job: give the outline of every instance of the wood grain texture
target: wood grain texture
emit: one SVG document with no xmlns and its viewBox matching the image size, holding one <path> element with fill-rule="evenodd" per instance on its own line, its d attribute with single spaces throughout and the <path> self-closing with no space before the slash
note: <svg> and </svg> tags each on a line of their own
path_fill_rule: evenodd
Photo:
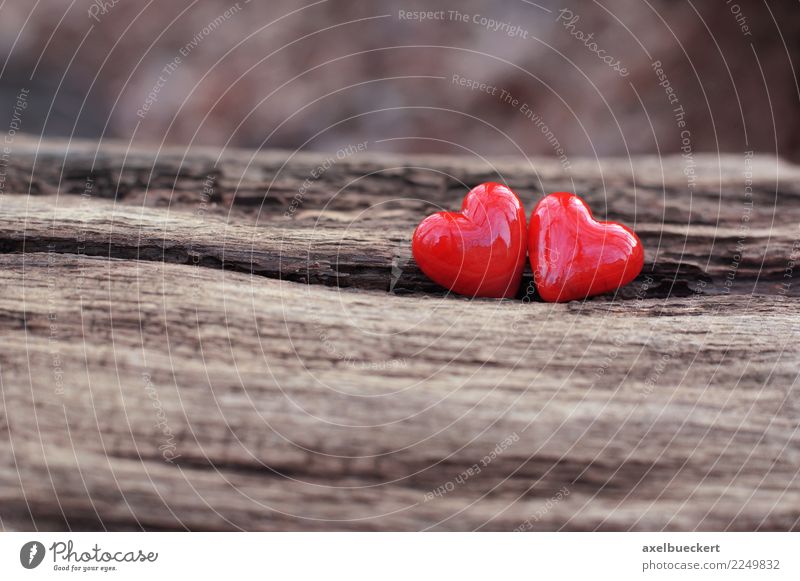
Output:
<svg viewBox="0 0 800 581">
<path fill-rule="evenodd" d="M 446 295 L 420 274 L 405 250 L 411 228 L 435 206 L 457 207 L 465 185 L 501 176 L 520 190 L 529 210 L 540 192 L 571 188 L 556 161 L 498 161 L 495 171 L 474 160 L 443 158 L 400 159 L 373 154 L 336 161 L 286 216 L 309 171 L 323 164 L 326 156 L 285 153 L 142 151 L 86 143 L 31 142 L 16 149 L 0 208 L 0 404 L 0 524 L 4 529 L 379 530 L 695 530 L 800 529 L 800 401 L 797 390 L 800 329 L 793 261 L 800 257 L 800 170 L 771 159 L 701 158 L 690 198 L 679 158 L 573 163 L 572 178 L 602 216 L 634 222 L 648 249 L 646 272 L 620 295 L 560 305 L 524 300 L 468 300 Z M 750 171 L 753 205 L 743 230 L 745 167 Z M 212 193 L 201 194 L 209 173 L 215 175 Z"/>
</svg>

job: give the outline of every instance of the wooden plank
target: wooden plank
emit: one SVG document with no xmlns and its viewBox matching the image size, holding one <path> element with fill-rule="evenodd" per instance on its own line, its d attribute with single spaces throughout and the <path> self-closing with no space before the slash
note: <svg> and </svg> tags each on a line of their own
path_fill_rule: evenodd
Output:
<svg viewBox="0 0 800 581">
<path fill-rule="evenodd" d="M 129 206 L 104 200 L 87 201 L 66 196 L 8 196 L 0 206 L 0 249 L 9 252 L 65 252 L 108 257 L 153 260 L 236 270 L 290 281 L 402 293 L 419 292 L 438 294 L 445 292 L 421 273 L 410 254 L 410 235 L 415 226 L 386 216 L 379 220 L 344 224 L 336 222 L 298 223 L 292 221 L 251 223 L 219 216 L 198 216 L 190 212 Z M 621 291 L 621 296 L 630 298 L 638 288 L 644 297 L 687 296 L 694 294 L 752 293 L 798 295 L 800 288 L 786 277 L 787 265 L 800 254 L 800 227 L 787 225 L 764 228 L 749 227 L 745 236 L 737 226 L 690 226 L 640 224 L 637 229 L 646 249 L 646 266 L 635 285 Z M 521 298 L 532 286 L 529 266 L 519 293 Z"/>
<path fill-rule="evenodd" d="M 652 277 L 646 296 L 660 297 L 704 293 L 798 293 L 797 285 L 785 285 L 787 264 L 800 250 L 800 167 L 765 156 L 640 157 L 627 160 L 575 160 L 569 173 L 554 159 L 488 161 L 442 156 L 351 155 L 342 159 L 323 154 L 168 148 L 157 151 L 111 143 L 43 141 L 20 139 L 7 172 L 7 191 L 49 196 L 35 206 L 31 198 L 4 197 L 8 217 L 24 211 L 29 222 L 44 213 L 67 221 L 66 238 L 75 213 L 111 211 L 102 202 L 113 203 L 121 228 L 136 227 L 135 221 L 156 222 L 169 218 L 169 226 L 192 228 L 196 242 L 190 253 L 209 265 L 220 265 L 221 249 L 205 244 L 223 234 L 229 249 L 225 262 L 229 267 L 274 276 L 279 268 L 284 279 L 379 290 L 438 292 L 409 260 L 409 238 L 415 224 L 433 210 L 457 208 L 467 187 L 488 180 L 505 180 L 520 195 L 529 211 L 543 193 L 567 189 L 580 193 L 589 201 L 598 217 L 624 221 L 636 229 L 648 249 L 644 275 Z M 188 241 L 182 229 L 179 237 L 165 232 L 163 244 L 175 248 L 176 256 L 163 252 L 162 259 L 186 261 Z M 130 246 L 109 239 L 110 256 L 130 256 Z M 20 229 L 0 243 L 12 250 L 19 248 Z M 30 223 L 29 248 L 41 237 L 34 223 Z M 158 242 L 139 253 L 158 252 Z M 282 255 L 278 265 L 273 255 L 277 245 Z M 64 237 L 56 221 L 53 236 Z M 531 280 L 528 273 L 521 294 Z M 150 232 L 143 223 L 142 236 Z M 137 209 L 126 215 L 129 205 Z"/>
<path fill-rule="evenodd" d="M 18 140 L 0 202 L 0 449 L 0 528 L 47 529 L 448 530 L 566 529 L 571 530 L 800 529 L 800 402 L 797 391 L 800 323 L 793 277 L 800 252 L 800 170 L 768 158 L 697 157 L 691 196 L 683 158 L 575 161 L 569 176 L 554 160 L 483 162 L 458 158 L 367 155 L 337 160 L 306 187 L 307 178 L 328 156 L 305 154 L 128 149 L 125 145 Z M 529 211 L 542 192 L 568 188 L 585 194 L 599 214 L 635 225 L 648 250 L 645 273 L 620 295 L 561 305 L 517 300 L 468 300 L 446 295 L 419 272 L 407 250 L 413 224 L 437 207 L 456 208 L 466 187 L 487 179 L 504 179 L 521 193 Z"/>
<path fill-rule="evenodd" d="M 43 140 L 18 137 L 7 173 L 6 191 L 44 195 L 69 194 L 113 199 L 121 203 L 197 210 L 202 205 L 202 213 L 256 217 L 260 221 L 284 218 L 295 199 L 294 219 L 378 218 L 388 212 L 393 218 L 414 223 L 434 205 L 457 209 L 465 189 L 486 181 L 504 181 L 515 190 L 529 209 L 542 194 L 562 190 L 573 191 L 585 197 L 599 217 L 622 220 L 634 225 L 645 223 L 718 226 L 722 224 L 739 225 L 745 202 L 753 200 L 751 223 L 757 227 L 796 225 L 800 212 L 800 167 L 772 157 L 757 155 L 642 156 L 625 159 L 574 159 L 567 171 L 555 158 L 495 159 L 433 155 L 402 156 L 377 153 L 355 154 L 339 158 L 334 154 L 275 151 L 255 152 L 231 149 L 165 147 L 158 149 L 112 142 Z"/>
<path fill-rule="evenodd" d="M 737 297 L 577 303 L 562 305 L 404 297 L 309 286 L 189 266 L 39 253 L 0 255 L 3 293 L 0 303 L 5 348 L 0 356 L 6 432 L 2 481 L 4 517 L 25 517 L 25 502 L 49 527 L 62 520 L 80 526 L 213 529 L 419 529 L 510 529 L 522 525 L 565 485 L 570 494 L 533 525 L 541 529 L 770 529 L 795 527 L 800 514 L 797 372 L 800 315 L 787 308 L 792 299 Z M 476 475 L 430 498 L 488 455 L 491 459 Z M 497 444 L 516 440 L 492 458 Z"/>
</svg>

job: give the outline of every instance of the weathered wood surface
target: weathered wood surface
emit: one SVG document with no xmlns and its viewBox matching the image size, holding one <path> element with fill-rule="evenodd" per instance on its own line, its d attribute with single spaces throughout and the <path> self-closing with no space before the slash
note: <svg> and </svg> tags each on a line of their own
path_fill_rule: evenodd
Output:
<svg viewBox="0 0 800 581">
<path fill-rule="evenodd" d="M 327 156 L 307 154 L 128 149 L 121 145 L 20 141 L 12 155 L 0 204 L 0 449 L 0 525 L 6 529 L 473 530 L 800 529 L 800 330 L 794 262 L 800 257 L 800 168 L 770 158 L 697 157 L 691 195 L 682 158 L 574 162 L 567 174 L 555 160 L 481 162 L 474 159 L 364 155 L 338 160 L 315 181 L 303 184 Z M 467 300 L 447 295 L 423 278 L 408 255 L 408 239 L 415 223 L 436 207 L 457 208 L 465 188 L 488 179 L 503 179 L 519 192 L 529 210 L 542 192 L 570 189 L 586 194 L 598 215 L 634 224 L 648 250 L 644 274 L 620 295 L 560 305 L 523 300 Z"/>
</svg>

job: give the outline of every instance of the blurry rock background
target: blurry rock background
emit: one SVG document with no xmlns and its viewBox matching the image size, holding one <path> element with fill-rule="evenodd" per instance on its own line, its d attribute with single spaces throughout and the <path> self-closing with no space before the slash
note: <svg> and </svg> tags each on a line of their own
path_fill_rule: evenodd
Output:
<svg viewBox="0 0 800 581">
<path fill-rule="evenodd" d="M 0 114 L 10 117 L 19 91 L 29 90 L 21 131 L 52 136 L 108 137 L 143 142 L 328 150 L 366 141 L 385 151 L 554 155 L 561 146 L 567 156 L 680 152 L 682 140 L 674 109 L 682 105 L 693 151 L 765 151 L 800 160 L 798 64 L 800 60 L 800 4 L 797 0 L 757 1 L 604 0 L 597 2 L 435 0 L 390 2 L 253 0 L 10 0 L 0 4 Z M 497 88 L 494 94 L 453 83 L 453 74 Z M 419 22 L 406 15 L 416 11 L 444 11 L 440 18 Z M 652 62 L 659 60 L 674 95 L 672 104 Z M 626 77 L 602 61 L 596 50 L 627 69 Z"/>
</svg>

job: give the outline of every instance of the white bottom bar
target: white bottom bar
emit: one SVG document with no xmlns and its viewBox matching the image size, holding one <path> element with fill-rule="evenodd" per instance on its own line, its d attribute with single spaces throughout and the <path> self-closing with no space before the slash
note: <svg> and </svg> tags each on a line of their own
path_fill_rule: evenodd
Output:
<svg viewBox="0 0 800 581">
<path fill-rule="evenodd" d="M 615 579 L 800 579 L 800 533 L 370 533 L 5 533 L 0 536 L 0 579 L 95 578 L 122 580 L 201 574 L 203 579 L 318 579 L 355 581 L 435 579 L 479 580 L 508 579 L 591 579 L 599 575 Z"/>
</svg>

